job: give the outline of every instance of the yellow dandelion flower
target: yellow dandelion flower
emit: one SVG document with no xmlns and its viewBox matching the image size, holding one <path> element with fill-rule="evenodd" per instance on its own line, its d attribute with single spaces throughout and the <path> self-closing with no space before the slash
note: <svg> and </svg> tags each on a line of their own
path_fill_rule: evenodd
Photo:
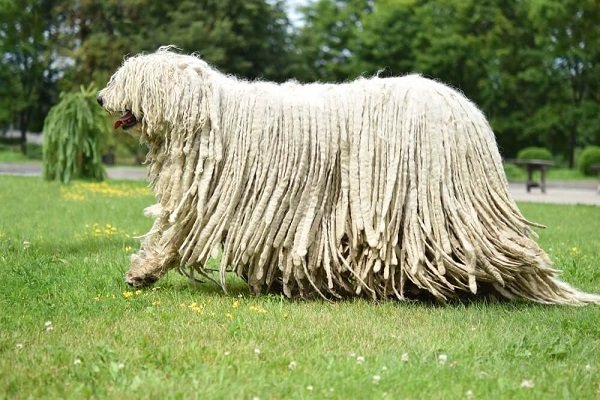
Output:
<svg viewBox="0 0 600 400">
<path fill-rule="evenodd" d="M 227 313 L 225 314 L 226 318 L 228 318 L 229 320 L 233 319 L 233 315 L 231 313 Z"/>
<path fill-rule="evenodd" d="M 250 305 L 252 306 L 249 306 L 249 310 L 254 311 L 257 313 L 266 313 L 267 311 L 263 308 L 259 306 L 254 305 Z"/>
<path fill-rule="evenodd" d="M 235 309 L 239 307 L 239 301 L 237 300 L 235 300 L 232 305 L 232 309 L 233 308 Z"/>
<path fill-rule="evenodd" d="M 133 296 L 134 294 L 134 293 L 130 291 L 126 291 L 122 293 L 125 298 L 129 298 Z"/>
</svg>

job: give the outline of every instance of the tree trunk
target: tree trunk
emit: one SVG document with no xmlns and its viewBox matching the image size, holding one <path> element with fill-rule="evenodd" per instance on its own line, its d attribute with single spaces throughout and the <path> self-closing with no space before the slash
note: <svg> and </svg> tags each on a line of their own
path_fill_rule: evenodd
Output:
<svg viewBox="0 0 600 400">
<path fill-rule="evenodd" d="M 21 141 L 21 150 L 24 155 L 28 154 L 27 153 L 27 140 L 26 136 L 27 130 L 27 120 L 28 120 L 26 112 L 21 112 L 19 116 L 19 125 L 21 136 L 20 135 Z"/>
<path fill-rule="evenodd" d="M 569 169 L 570 169 L 574 168 L 575 158 L 576 141 L 577 137 L 577 132 L 576 128 L 573 128 L 569 133 L 568 154 L 568 165 Z"/>
</svg>

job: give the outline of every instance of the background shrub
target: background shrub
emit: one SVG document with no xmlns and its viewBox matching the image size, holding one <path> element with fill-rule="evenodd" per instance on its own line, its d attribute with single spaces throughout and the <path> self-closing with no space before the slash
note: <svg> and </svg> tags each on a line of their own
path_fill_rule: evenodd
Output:
<svg viewBox="0 0 600 400">
<path fill-rule="evenodd" d="M 517 159 L 522 160 L 546 160 L 551 161 L 553 158 L 552 153 L 548 149 L 541 147 L 526 147 L 518 152 Z"/>
<path fill-rule="evenodd" d="M 58 104 L 51 108 L 45 120 L 44 126 L 43 165 L 45 180 L 57 180 L 66 183 L 75 178 L 90 178 L 96 180 L 104 180 L 105 171 L 101 161 L 102 149 L 106 147 L 110 139 L 111 127 L 103 109 L 96 104 L 97 89 L 92 85 L 87 88 L 81 87 L 80 91 L 72 93 L 61 93 L 60 100 Z"/>
<path fill-rule="evenodd" d="M 508 163 L 504 163 L 504 171 L 506 176 L 509 181 L 514 181 L 525 180 L 526 178 L 526 172 L 521 168 L 516 165 Z"/>
<path fill-rule="evenodd" d="M 35 160 L 42 160 L 43 158 L 43 147 L 41 144 L 31 143 L 27 143 L 27 158 Z"/>
<path fill-rule="evenodd" d="M 595 164 L 600 164 L 600 146 L 587 146 L 581 153 L 579 159 L 579 168 L 581 172 L 585 175 L 593 175 L 597 173 L 597 172 L 591 170 L 591 166 Z"/>
</svg>

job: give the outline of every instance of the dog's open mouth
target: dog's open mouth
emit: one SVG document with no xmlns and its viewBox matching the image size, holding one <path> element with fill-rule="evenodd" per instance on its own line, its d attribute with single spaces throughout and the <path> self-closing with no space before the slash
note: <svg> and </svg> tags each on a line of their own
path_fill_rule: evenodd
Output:
<svg viewBox="0 0 600 400">
<path fill-rule="evenodd" d="M 139 122 L 136 117 L 135 117 L 131 111 L 125 111 L 122 116 L 114 122 L 114 129 L 121 127 L 124 129 L 128 129 L 134 126 Z"/>
</svg>

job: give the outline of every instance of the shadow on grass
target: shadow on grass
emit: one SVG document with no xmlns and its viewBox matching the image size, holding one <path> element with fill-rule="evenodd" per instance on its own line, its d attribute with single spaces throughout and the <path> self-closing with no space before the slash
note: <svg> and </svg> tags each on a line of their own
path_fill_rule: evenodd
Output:
<svg viewBox="0 0 600 400">
<path fill-rule="evenodd" d="M 282 301 L 290 303 L 352 304 L 359 303 L 367 305 L 392 305 L 401 308 L 409 307 L 430 310 L 440 310 L 445 309 L 452 310 L 486 308 L 493 307 L 508 311 L 515 310 L 539 309 L 551 307 L 570 307 L 566 306 L 546 305 L 526 300 L 511 300 L 487 294 L 480 296 L 469 294 L 464 297 L 453 299 L 445 303 L 436 300 L 431 296 L 425 296 L 412 298 L 401 301 L 394 297 L 383 300 L 375 300 L 365 296 L 349 296 L 338 299 L 332 299 L 326 300 L 317 295 L 309 299 L 295 298 L 289 298 L 279 291 L 272 291 L 254 294 L 244 280 L 233 273 L 228 273 L 226 284 L 227 293 L 219 286 L 213 282 L 206 280 L 201 283 L 192 281 L 185 277 L 171 282 L 171 288 L 190 294 L 196 293 L 217 297 L 251 297 Z M 174 271 L 169 274 L 180 274 Z M 215 275 L 213 278 L 218 279 Z"/>
</svg>

